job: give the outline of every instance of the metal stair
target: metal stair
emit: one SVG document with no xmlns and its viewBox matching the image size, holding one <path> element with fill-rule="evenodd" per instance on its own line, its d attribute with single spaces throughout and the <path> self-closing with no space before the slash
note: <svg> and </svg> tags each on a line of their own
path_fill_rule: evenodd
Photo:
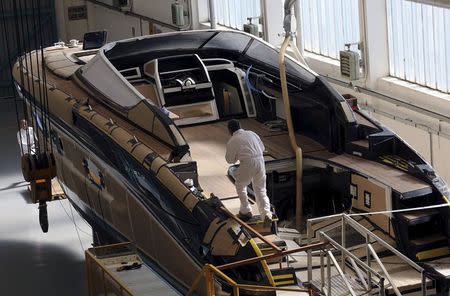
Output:
<svg viewBox="0 0 450 296">
<path fill-rule="evenodd" d="M 337 296 L 350 295 L 354 296 L 367 295 L 384 295 L 389 292 L 399 296 L 404 295 L 398 281 L 389 273 L 394 270 L 389 270 L 375 250 L 374 245 L 379 244 L 392 253 L 399 262 L 418 277 L 419 288 L 424 296 L 426 293 L 427 275 L 422 267 L 418 265 L 402 253 L 356 221 L 350 216 L 346 214 L 332 216 L 335 218 L 340 215 L 340 219 L 335 223 L 334 228 L 327 226 L 327 231 L 340 229 L 342 235 L 341 240 L 336 240 L 335 232 L 332 237 L 326 231 L 318 230 L 321 241 L 328 243 L 328 247 L 320 251 L 320 278 L 313 278 L 312 269 L 308 266 L 308 281 L 314 289 L 328 296 Z M 354 230 L 365 239 L 364 243 L 357 247 L 365 250 L 365 254 L 357 256 L 351 252 L 356 250 L 355 246 L 346 244 L 346 234 L 350 229 Z M 313 223 L 320 223 L 321 219 L 329 219 L 322 217 L 308 220 L 308 239 L 312 238 Z M 410 216 L 411 220 L 417 223 L 419 219 L 429 220 L 431 217 L 414 217 Z M 417 239 L 417 245 L 430 243 L 426 240 L 423 241 Z M 439 242 L 441 238 L 440 236 L 432 237 L 434 241 Z M 308 252 L 308 260 L 312 262 L 312 253 Z M 308 243 L 312 243 L 309 239 Z"/>
</svg>

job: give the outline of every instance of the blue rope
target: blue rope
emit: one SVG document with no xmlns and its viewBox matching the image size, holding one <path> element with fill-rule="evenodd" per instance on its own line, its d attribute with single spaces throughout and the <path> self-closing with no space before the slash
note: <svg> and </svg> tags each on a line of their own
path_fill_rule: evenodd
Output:
<svg viewBox="0 0 450 296">
<path fill-rule="evenodd" d="M 244 79 L 246 83 L 246 84 L 250 90 L 251 90 L 259 94 L 263 93 L 255 87 L 251 82 L 249 77 L 250 73 L 251 70 L 253 66 L 251 66 L 247 69 L 246 74 Z"/>
</svg>

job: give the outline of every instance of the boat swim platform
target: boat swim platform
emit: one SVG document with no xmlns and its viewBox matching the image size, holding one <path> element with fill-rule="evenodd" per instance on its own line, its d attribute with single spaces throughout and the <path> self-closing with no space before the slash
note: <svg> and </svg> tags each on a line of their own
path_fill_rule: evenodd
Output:
<svg viewBox="0 0 450 296">
<path fill-rule="evenodd" d="M 91 248 L 85 251 L 88 289 L 88 295 L 106 295 L 129 296 L 160 295 L 181 295 L 150 267 L 144 263 L 131 243 L 121 243 L 117 244 Z"/>
</svg>

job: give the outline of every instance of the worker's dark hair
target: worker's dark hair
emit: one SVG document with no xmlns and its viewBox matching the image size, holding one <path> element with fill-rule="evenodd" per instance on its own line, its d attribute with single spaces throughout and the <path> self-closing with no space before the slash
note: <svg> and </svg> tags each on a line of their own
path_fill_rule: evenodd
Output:
<svg viewBox="0 0 450 296">
<path fill-rule="evenodd" d="M 231 134 L 233 134 L 233 133 L 241 128 L 239 121 L 235 119 L 232 119 L 228 121 L 228 129 Z"/>
</svg>

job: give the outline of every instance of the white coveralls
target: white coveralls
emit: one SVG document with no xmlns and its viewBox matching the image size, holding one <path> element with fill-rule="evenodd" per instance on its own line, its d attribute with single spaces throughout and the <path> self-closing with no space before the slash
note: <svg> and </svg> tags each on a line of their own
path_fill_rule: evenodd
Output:
<svg viewBox="0 0 450 296">
<path fill-rule="evenodd" d="M 236 190 L 240 200 L 240 213 L 245 214 L 249 213 L 251 210 L 248 200 L 247 187 L 252 182 L 252 187 L 255 194 L 256 201 L 262 220 L 266 216 L 272 219 L 272 214 L 270 210 L 270 202 L 266 192 L 266 174 L 263 153 L 265 149 L 264 145 L 258 135 L 251 131 L 239 129 L 233 135 L 227 144 L 226 154 L 225 158 L 228 163 L 233 164 L 239 160 L 240 164 L 236 171 L 235 180 Z"/>
<path fill-rule="evenodd" d="M 17 136 L 19 147 L 21 147 L 21 155 L 30 154 L 34 155 L 35 153 L 35 143 L 36 137 L 34 133 L 34 131 L 32 127 L 27 127 L 27 129 L 22 128 L 18 131 Z"/>
</svg>

